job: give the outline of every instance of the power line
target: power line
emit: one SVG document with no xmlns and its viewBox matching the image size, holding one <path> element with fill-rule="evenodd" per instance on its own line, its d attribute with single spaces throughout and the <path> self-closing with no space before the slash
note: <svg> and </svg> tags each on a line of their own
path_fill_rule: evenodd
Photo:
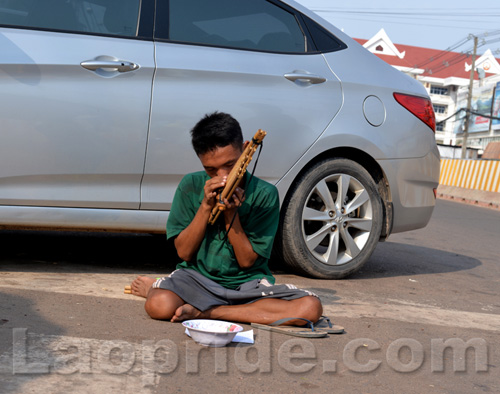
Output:
<svg viewBox="0 0 500 394">
<path fill-rule="evenodd" d="M 326 13 L 335 13 L 341 15 L 343 19 L 347 19 L 370 22 L 438 27 L 441 28 L 459 28 L 473 30 L 480 29 L 468 27 L 464 25 L 458 26 L 446 26 L 444 23 L 455 21 L 468 23 L 475 22 L 482 24 L 481 29 L 482 33 L 467 36 L 431 58 L 413 66 L 414 69 L 421 68 L 430 65 L 435 65 L 428 71 L 434 73 L 438 72 L 461 61 L 470 56 L 472 49 L 468 49 L 455 54 L 450 57 L 450 55 L 468 42 L 475 36 L 482 39 L 481 46 L 499 42 L 500 30 L 497 29 L 484 32 L 485 23 L 497 23 L 486 19 L 500 17 L 500 7 L 488 8 L 488 12 L 474 8 L 462 8 L 458 11 L 452 11 L 448 8 L 435 8 L 431 9 L 413 8 L 399 8 L 395 10 L 392 8 L 366 8 L 362 10 L 350 8 L 328 7 L 311 7 L 312 11 Z M 400 17 L 410 17 L 414 20 L 439 21 L 439 25 L 435 25 L 431 23 L 420 23 L 402 22 L 394 21 L 394 18 L 402 19 Z M 474 21 L 470 19 L 472 17 L 481 17 L 482 21 Z M 466 18 L 465 20 L 459 19 L 448 19 L 457 17 L 462 18 Z M 377 18 L 379 20 L 367 19 L 367 17 Z M 440 13 L 436 16 L 429 13 Z M 382 18 L 389 18 L 389 21 Z M 439 60 L 443 61 L 439 64 Z"/>
<path fill-rule="evenodd" d="M 454 52 L 472 39 L 474 36 L 470 34 L 449 47 L 426 60 L 412 66 L 414 71 L 416 69 L 421 69 L 429 65 L 434 65 L 434 67 L 426 69 L 426 71 L 432 74 L 437 73 L 466 59 L 472 54 L 472 48 L 469 48 L 460 52 Z M 500 42 L 500 37 L 489 40 L 486 40 L 482 37 L 491 37 L 500 36 L 500 30 L 491 30 L 475 36 L 482 39 L 478 47 L 493 43 Z M 439 60 L 442 60 L 442 64 L 438 64 Z M 453 56 L 449 55 L 453 54 Z"/>
<path fill-rule="evenodd" d="M 390 11 L 376 11 L 340 9 L 320 8 L 312 8 L 313 11 L 318 12 L 328 13 L 347 14 L 364 15 L 397 16 L 420 16 L 428 18 L 433 17 L 433 13 L 436 13 L 436 9 L 429 11 L 424 11 L 423 13 L 421 8 L 416 12 Z M 468 11 L 464 12 L 450 12 L 449 9 L 445 12 L 441 12 L 439 15 L 441 18 L 450 16 L 469 17 L 473 16 L 484 17 L 500 17 L 500 8 L 498 8 L 499 12 L 494 14 L 490 8 L 489 11 L 491 12 L 485 13 L 483 12 L 485 11 L 477 12 L 477 9 L 470 9 L 476 11 L 476 12 L 472 12 Z"/>
<path fill-rule="evenodd" d="M 431 7 L 433 8 L 413 7 L 415 8 L 409 7 L 404 7 L 400 8 L 397 8 L 398 10 L 415 11 L 428 13 L 432 12 L 443 11 L 449 11 L 450 9 L 449 7 L 437 8 Z M 357 11 L 360 9 L 355 8 L 331 7 L 323 7 L 326 9 L 334 11 Z M 380 11 L 383 10 L 387 10 L 391 12 L 395 9 L 394 7 L 364 7 L 364 10 L 376 10 Z M 477 7 L 472 7 L 468 8 L 460 7 L 460 10 L 468 12 L 469 11 L 477 11 Z M 488 7 L 488 10 L 496 10 L 500 11 L 500 7 Z M 314 6 L 310 6 L 311 9 L 315 9 Z"/>
<path fill-rule="evenodd" d="M 443 123 L 459 114 L 459 113 L 463 112 L 482 117 L 494 120 L 500 120 L 500 117 L 496 117 L 489 114 L 480 113 L 475 111 L 469 110 L 468 109 L 464 107 L 465 108 L 461 108 L 451 115 L 446 118 L 436 122 L 436 124 L 438 124 Z"/>
<path fill-rule="evenodd" d="M 464 60 L 469 57 L 472 53 L 472 49 L 467 50 L 445 59 L 447 60 L 441 64 L 429 69 L 428 72 L 433 73 L 437 73 Z M 437 56 L 430 59 L 414 67 L 415 68 L 421 68 L 427 65 L 434 64 L 438 59 L 453 52 L 447 50 L 442 52 Z M 500 38 L 487 41 L 483 40 L 478 46 L 478 48 L 486 45 L 490 43 L 500 42 Z M 471 35 L 468 35 L 467 42 L 471 37 Z M 500 34 L 499 32 L 494 34 Z"/>
<path fill-rule="evenodd" d="M 460 55 L 462 56 L 456 56 L 453 61 L 449 61 L 434 68 L 431 68 L 427 71 L 431 74 L 437 73 L 449 67 L 459 63 L 469 57 L 465 55 Z"/>
<path fill-rule="evenodd" d="M 452 53 L 463 45 L 470 40 L 469 36 L 462 39 L 436 55 L 425 61 L 414 66 L 414 68 L 420 68 L 424 67 L 424 66 L 435 62 L 451 53 Z M 454 59 L 452 58 L 447 60 L 449 61 L 453 61 Z"/>
<path fill-rule="evenodd" d="M 350 8 L 324 7 L 310 7 L 315 12 L 330 14 L 336 14 L 344 19 L 348 19 L 367 22 L 381 22 L 385 23 L 410 25 L 427 26 L 443 28 L 466 28 L 470 30 L 484 29 L 485 24 L 495 23 L 498 27 L 498 18 L 500 18 L 500 7 L 488 8 L 488 12 L 474 8 L 463 8 L 458 11 L 452 11 L 444 8 L 439 12 L 440 9 L 401 8 L 397 10 L 386 8 L 370 8 L 361 10 Z M 437 25 L 430 23 L 412 23 L 413 20 L 423 20 L 427 22 L 435 21 L 440 23 Z M 412 20 L 402 22 L 392 20 L 396 18 L 400 19 L 407 16 Z M 458 26 L 450 26 L 449 22 L 460 22 L 464 24 Z M 481 23 L 480 27 L 473 26 L 472 23 Z M 470 19 L 474 17 L 480 17 L 481 21 Z M 456 17 L 464 19 L 451 19 Z M 491 20 L 492 18 L 497 20 Z"/>
<path fill-rule="evenodd" d="M 476 27 L 468 25 L 447 25 L 443 24 L 443 20 L 439 20 L 439 24 L 425 23 L 414 23 L 406 21 L 404 22 L 393 21 L 389 21 L 370 19 L 363 18 L 349 17 L 342 16 L 342 20 L 350 20 L 364 22 L 368 22 L 398 25 L 426 27 L 432 27 L 442 29 L 465 29 L 469 31 L 474 30 L 484 30 L 484 23 L 482 23 L 481 27 Z M 495 22 L 490 22 L 495 24 L 496 27 L 499 24 Z"/>
</svg>

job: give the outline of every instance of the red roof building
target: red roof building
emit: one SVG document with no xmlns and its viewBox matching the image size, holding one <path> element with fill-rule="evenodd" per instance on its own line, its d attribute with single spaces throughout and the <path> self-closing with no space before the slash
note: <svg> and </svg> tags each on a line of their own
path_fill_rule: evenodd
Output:
<svg viewBox="0 0 500 394">
<path fill-rule="evenodd" d="M 423 83 L 431 98 L 435 108 L 437 122 L 444 121 L 438 124 L 436 138 L 439 143 L 450 144 L 461 143 L 463 132 L 462 124 L 464 112 L 457 116 L 452 116 L 461 108 L 467 107 L 464 103 L 468 95 L 472 57 L 470 53 L 465 53 L 432 49 L 399 44 L 394 44 L 382 28 L 375 36 L 368 40 L 356 39 L 364 47 L 389 64 Z M 500 78 L 500 59 L 495 58 L 489 49 L 483 54 L 476 57 L 475 67 L 477 71 L 473 74 L 475 80 L 473 98 L 480 90 L 483 96 L 475 99 L 484 105 L 484 94 L 490 99 L 490 107 L 485 110 L 490 114 L 494 111 L 490 108 L 495 100 L 495 87 Z M 474 128 L 469 127 L 469 133 L 468 145 L 484 148 L 489 141 L 500 140 L 500 121 L 498 125 L 486 118 L 477 117 L 478 126 Z M 475 108 L 483 114 L 484 108 Z"/>
</svg>

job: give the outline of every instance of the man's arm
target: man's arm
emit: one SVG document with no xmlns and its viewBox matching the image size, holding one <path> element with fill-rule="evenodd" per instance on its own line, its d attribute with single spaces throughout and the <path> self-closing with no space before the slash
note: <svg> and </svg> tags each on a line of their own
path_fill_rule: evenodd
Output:
<svg viewBox="0 0 500 394">
<path fill-rule="evenodd" d="M 244 193 L 241 188 L 237 188 L 231 200 L 232 201 L 225 200 L 226 208 L 224 214 L 226 232 L 229 228 L 228 239 L 233 248 L 238 265 L 243 269 L 252 267 L 259 255 L 254 250 L 241 224 L 237 210 L 237 208 L 244 202 Z M 231 221 L 233 221 L 232 226 Z"/>
</svg>

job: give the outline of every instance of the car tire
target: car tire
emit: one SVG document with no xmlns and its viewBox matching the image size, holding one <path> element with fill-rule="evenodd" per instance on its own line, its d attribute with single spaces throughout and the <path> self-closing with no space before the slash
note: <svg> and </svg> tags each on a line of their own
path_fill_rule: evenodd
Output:
<svg viewBox="0 0 500 394">
<path fill-rule="evenodd" d="M 360 269 L 372 254 L 380 238 L 383 219 L 382 201 L 375 182 L 366 169 L 354 161 L 342 158 L 334 158 L 319 162 L 307 170 L 297 181 L 283 207 L 276 248 L 286 264 L 299 273 L 317 278 L 332 279 L 344 278 Z"/>
</svg>

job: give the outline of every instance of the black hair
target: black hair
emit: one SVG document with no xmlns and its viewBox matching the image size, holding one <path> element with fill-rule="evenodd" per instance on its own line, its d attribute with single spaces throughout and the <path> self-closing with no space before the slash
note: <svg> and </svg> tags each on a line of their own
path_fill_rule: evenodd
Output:
<svg viewBox="0 0 500 394">
<path fill-rule="evenodd" d="M 191 131 L 192 145 L 197 155 L 203 154 L 221 147 L 232 145 L 240 149 L 243 143 L 242 131 L 239 122 L 227 113 L 217 112 L 206 115 L 197 123 Z"/>
</svg>

